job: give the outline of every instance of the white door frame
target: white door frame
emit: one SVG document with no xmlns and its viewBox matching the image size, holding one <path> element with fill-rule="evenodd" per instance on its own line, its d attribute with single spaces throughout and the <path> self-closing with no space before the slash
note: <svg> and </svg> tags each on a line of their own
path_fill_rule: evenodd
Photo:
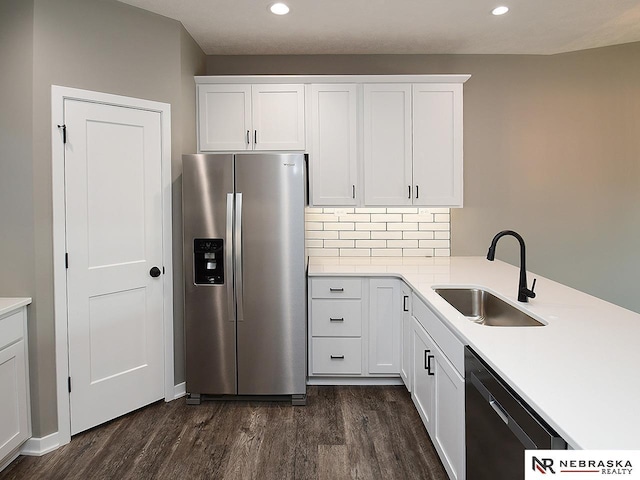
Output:
<svg viewBox="0 0 640 480">
<path fill-rule="evenodd" d="M 163 304 L 165 401 L 174 400 L 173 292 L 172 257 L 171 158 L 171 113 L 169 104 L 122 96 L 52 85 L 52 124 L 51 128 L 52 144 L 53 257 L 54 301 L 58 432 L 58 446 L 69 443 L 71 438 L 70 399 L 68 388 L 69 365 L 68 360 L 68 331 L 67 286 L 65 259 L 66 242 L 65 183 L 64 158 L 65 152 L 62 131 L 58 126 L 64 124 L 64 99 L 70 99 L 140 109 L 159 113 L 161 117 L 162 213 L 162 223 L 163 263 L 166 273 L 162 275 L 164 299 Z"/>
</svg>

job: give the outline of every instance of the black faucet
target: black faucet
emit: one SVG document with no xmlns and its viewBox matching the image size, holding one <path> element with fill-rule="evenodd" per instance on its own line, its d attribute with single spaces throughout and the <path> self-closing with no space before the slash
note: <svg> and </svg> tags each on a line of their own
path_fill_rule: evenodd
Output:
<svg viewBox="0 0 640 480">
<path fill-rule="evenodd" d="M 504 230 L 495 235 L 491 243 L 487 256 L 487 260 L 492 261 L 495 259 L 495 251 L 498 240 L 505 235 L 510 235 L 516 238 L 520 244 L 520 268 L 518 292 L 518 302 L 528 302 L 528 298 L 534 298 L 537 296 L 534 292 L 536 282 L 535 278 L 531 289 L 529 290 L 527 285 L 525 259 L 525 244 L 523 238 L 517 232 L 510 230 Z"/>
</svg>

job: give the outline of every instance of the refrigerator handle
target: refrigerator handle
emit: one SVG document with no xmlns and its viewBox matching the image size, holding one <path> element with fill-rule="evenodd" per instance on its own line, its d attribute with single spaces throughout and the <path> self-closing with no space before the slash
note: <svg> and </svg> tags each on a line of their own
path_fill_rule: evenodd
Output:
<svg viewBox="0 0 640 480">
<path fill-rule="evenodd" d="M 226 245 L 224 245 L 225 253 L 225 272 L 227 288 L 227 296 L 229 316 L 229 321 L 235 322 L 235 306 L 232 285 L 234 276 L 233 275 L 233 227 L 234 197 L 233 193 L 227 193 L 226 216 Z"/>
<path fill-rule="evenodd" d="M 236 267 L 235 274 L 236 284 L 237 322 L 244 321 L 243 308 L 243 263 L 242 240 L 242 193 L 236 193 L 235 218 L 235 253 Z"/>
</svg>

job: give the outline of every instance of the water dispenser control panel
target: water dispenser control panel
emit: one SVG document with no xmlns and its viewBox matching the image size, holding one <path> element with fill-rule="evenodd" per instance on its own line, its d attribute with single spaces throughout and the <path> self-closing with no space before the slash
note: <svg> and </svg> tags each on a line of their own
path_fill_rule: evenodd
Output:
<svg viewBox="0 0 640 480">
<path fill-rule="evenodd" d="M 210 239 L 194 239 L 194 250 L 195 284 L 204 284 L 208 285 L 215 284 L 224 284 L 224 250 L 223 239 Z"/>
</svg>

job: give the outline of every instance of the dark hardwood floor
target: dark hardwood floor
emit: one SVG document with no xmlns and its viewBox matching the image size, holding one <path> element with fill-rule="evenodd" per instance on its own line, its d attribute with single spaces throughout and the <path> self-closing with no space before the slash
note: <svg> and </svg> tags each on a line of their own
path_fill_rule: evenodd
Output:
<svg viewBox="0 0 640 480">
<path fill-rule="evenodd" d="M 225 401 L 205 402 L 199 406 L 186 406 L 184 398 L 169 403 L 159 402 L 73 437 L 72 442 L 43 457 L 19 457 L 0 474 L 0 479 L 209 479 L 265 480 L 302 479 L 336 480 L 343 479 L 447 479 L 446 474 L 406 390 L 402 387 L 353 387 L 309 386 L 306 407 L 293 407 L 286 403 Z"/>
</svg>

